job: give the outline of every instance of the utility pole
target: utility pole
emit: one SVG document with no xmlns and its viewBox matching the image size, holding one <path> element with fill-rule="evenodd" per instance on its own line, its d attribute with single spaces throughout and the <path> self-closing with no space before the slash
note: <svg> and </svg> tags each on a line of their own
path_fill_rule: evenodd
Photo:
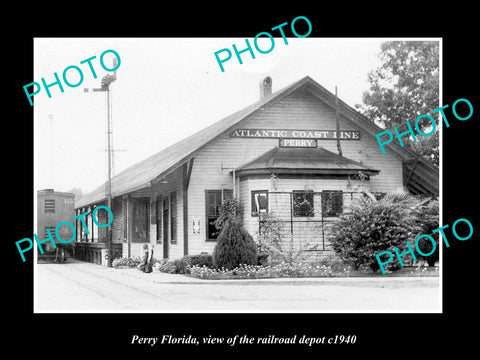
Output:
<svg viewBox="0 0 480 360">
<path fill-rule="evenodd" d="M 336 137 L 338 154 L 341 156 L 342 156 L 342 151 L 340 143 L 340 126 L 339 111 L 339 107 L 337 90 L 337 86 L 335 86 L 335 98 L 336 126 Z"/>
<path fill-rule="evenodd" d="M 110 209 L 112 208 L 112 186 L 111 182 L 112 174 L 112 161 L 111 126 L 111 121 L 110 86 L 116 79 L 116 71 L 114 71 L 112 75 L 108 74 L 103 77 L 101 81 L 101 88 L 95 88 L 91 90 L 94 92 L 106 92 L 107 110 L 107 160 L 108 164 L 106 189 L 105 189 L 107 204 L 106 206 Z M 110 226 L 106 228 L 106 234 L 105 257 L 106 258 L 108 267 L 112 267 L 112 230 Z M 117 59 L 113 58 L 113 68 L 117 69 Z M 83 90 L 88 93 L 89 89 L 86 88 Z"/>
</svg>

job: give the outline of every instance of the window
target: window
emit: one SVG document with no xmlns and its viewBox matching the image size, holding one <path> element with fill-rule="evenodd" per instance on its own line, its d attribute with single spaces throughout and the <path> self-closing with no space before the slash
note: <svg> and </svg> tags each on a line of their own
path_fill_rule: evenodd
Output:
<svg viewBox="0 0 480 360">
<path fill-rule="evenodd" d="M 206 217 L 206 241 L 215 241 L 218 235 L 218 231 L 214 224 L 217 219 L 219 215 L 219 210 L 221 205 L 224 200 L 233 198 L 233 189 L 225 189 L 221 190 L 206 190 L 205 193 Z"/>
<path fill-rule="evenodd" d="M 314 195 L 313 191 L 293 191 L 292 198 L 293 196 L 293 217 L 314 217 Z"/>
<path fill-rule="evenodd" d="M 171 239 L 171 243 L 177 243 L 177 203 L 176 192 L 172 192 L 170 195 L 170 213 L 171 229 L 170 233 Z"/>
<path fill-rule="evenodd" d="M 105 242 L 107 235 L 107 231 L 106 227 L 102 228 L 98 226 L 94 225 L 95 221 L 92 222 L 90 231 L 93 235 L 92 240 L 98 242 Z M 92 208 L 92 220 L 96 220 L 99 224 L 103 225 L 107 224 L 110 220 L 110 216 L 106 209 L 102 208 L 97 209 L 95 216 L 93 216 L 93 210 L 99 206 L 97 205 Z M 115 199 L 113 203 L 117 203 L 117 199 Z M 114 207 L 112 203 L 112 210 Z"/>
<path fill-rule="evenodd" d="M 85 209 L 83 207 L 82 209 L 78 209 L 76 212 L 77 219 L 74 221 L 76 221 L 76 225 L 77 241 L 83 241 L 85 238 L 86 240 L 86 233 L 84 229 L 80 215 L 85 212 Z"/>
<path fill-rule="evenodd" d="M 133 225 L 132 234 L 132 242 L 147 242 L 148 236 L 148 202 L 143 199 L 133 199 L 132 204 L 132 221 Z"/>
<path fill-rule="evenodd" d="M 259 214 L 268 212 L 268 191 L 266 190 L 261 190 L 259 191 L 252 191 L 251 194 L 251 216 L 259 216 Z"/>
<path fill-rule="evenodd" d="M 205 193 L 206 217 L 206 240 L 209 241 L 216 240 L 218 235 L 217 232 L 218 232 L 214 224 L 215 220 L 218 218 L 219 212 L 219 208 L 222 202 L 222 190 L 206 190 Z"/>
<path fill-rule="evenodd" d="M 55 199 L 45 199 L 44 208 L 44 212 L 47 213 L 55 213 Z"/>
<path fill-rule="evenodd" d="M 163 212 L 162 216 L 163 222 L 162 220 L 163 226 L 163 238 L 164 244 L 168 244 L 169 223 L 169 200 L 168 196 L 167 196 L 163 198 Z M 168 245 L 166 248 L 168 249 Z"/>
<path fill-rule="evenodd" d="M 84 219 L 83 223 L 80 219 L 81 227 L 81 239 L 88 242 L 90 238 L 91 230 L 91 224 L 89 219 L 91 216 L 91 212 L 90 208 L 85 208 L 83 212 L 80 213 L 82 213 L 89 212 L 82 218 Z"/>
<path fill-rule="evenodd" d="M 88 230 L 89 234 L 87 236 L 87 240 L 93 242 L 93 237 L 92 228 L 93 224 L 92 217 L 92 207 L 88 208 L 88 212 L 89 212 L 85 217 L 86 226 Z"/>
<path fill-rule="evenodd" d="M 156 243 L 161 245 L 162 241 L 162 236 L 161 238 L 162 232 L 162 217 L 163 213 L 162 208 L 162 199 L 159 195 L 159 197 L 157 197 L 156 206 Z"/>
<path fill-rule="evenodd" d="M 322 191 L 322 211 L 324 216 L 336 216 L 343 212 L 343 191 L 334 190 L 336 191 L 330 190 Z"/>
</svg>

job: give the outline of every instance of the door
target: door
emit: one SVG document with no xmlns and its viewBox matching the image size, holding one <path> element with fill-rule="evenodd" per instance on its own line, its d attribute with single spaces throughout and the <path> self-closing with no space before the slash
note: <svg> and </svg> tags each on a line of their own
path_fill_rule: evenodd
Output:
<svg viewBox="0 0 480 360">
<path fill-rule="evenodd" d="M 169 206 L 168 197 L 165 197 L 163 201 L 163 258 L 168 258 L 169 256 L 168 252 L 169 248 L 168 233 L 169 235 Z"/>
</svg>

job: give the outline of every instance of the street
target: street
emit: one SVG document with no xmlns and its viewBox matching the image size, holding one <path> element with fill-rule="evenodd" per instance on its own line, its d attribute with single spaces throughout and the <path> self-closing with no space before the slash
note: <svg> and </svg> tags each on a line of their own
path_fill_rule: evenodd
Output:
<svg viewBox="0 0 480 360">
<path fill-rule="evenodd" d="M 211 312 L 382 312 L 440 312 L 439 277 L 340 278 L 276 279 L 241 280 L 203 280 L 175 274 L 167 274 L 156 271 L 147 275 L 135 269 L 116 269 L 70 259 L 66 263 L 60 264 L 49 263 L 36 265 L 36 301 L 35 312 Z"/>
</svg>

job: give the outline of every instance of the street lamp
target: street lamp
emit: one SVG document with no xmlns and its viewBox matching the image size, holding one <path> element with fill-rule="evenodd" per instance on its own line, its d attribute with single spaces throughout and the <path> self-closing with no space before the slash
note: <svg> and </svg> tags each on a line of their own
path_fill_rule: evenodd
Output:
<svg viewBox="0 0 480 360">
<path fill-rule="evenodd" d="M 112 75 L 108 74 L 103 77 L 101 81 L 101 88 L 95 88 L 91 90 L 94 92 L 105 92 L 107 99 L 107 142 L 108 172 L 108 176 L 106 190 L 107 207 L 111 210 L 112 204 L 112 188 L 111 184 L 112 170 L 112 157 L 111 134 L 111 124 L 110 101 L 110 86 L 116 79 L 116 71 L 114 71 Z M 106 235 L 105 258 L 107 259 L 107 263 L 108 267 L 112 267 L 112 232 L 111 227 L 106 227 Z M 115 57 L 113 60 L 113 68 L 117 69 L 117 60 Z M 89 92 L 89 88 L 84 88 L 84 92 Z"/>
</svg>

